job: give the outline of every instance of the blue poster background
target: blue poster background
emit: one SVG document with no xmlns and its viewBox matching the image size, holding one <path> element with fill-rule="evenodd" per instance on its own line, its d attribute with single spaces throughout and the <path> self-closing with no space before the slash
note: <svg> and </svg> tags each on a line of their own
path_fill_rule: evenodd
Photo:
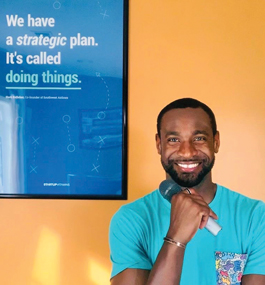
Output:
<svg viewBox="0 0 265 285">
<path fill-rule="evenodd" d="M 123 186 L 124 152 L 124 80 L 123 76 L 124 44 L 123 31 L 124 1 L 98 1 L 44 0 L 36 1 L 14 0 L 8 1 L 2 0 L 0 4 L 0 58 L 1 62 L 0 81 L 0 195 L 58 195 L 75 196 L 84 195 L 115 196 L 120 197 L 124 192 Z"/>
</svg>

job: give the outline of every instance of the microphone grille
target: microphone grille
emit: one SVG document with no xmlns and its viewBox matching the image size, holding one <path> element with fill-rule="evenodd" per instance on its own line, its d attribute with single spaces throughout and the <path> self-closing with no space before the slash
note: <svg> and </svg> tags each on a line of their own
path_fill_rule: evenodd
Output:
<svg viewBox="0 0 265 285">
<path fill-rule="evenodd" d="M 161 194 L 163 197 L 164 198 L 170 202 L 172 197 L 172 196 L 178 193 L 182 190 L 182 188 L 172 180 L 165 180 L 160 183 L 159 190 Z"/>
</svg>

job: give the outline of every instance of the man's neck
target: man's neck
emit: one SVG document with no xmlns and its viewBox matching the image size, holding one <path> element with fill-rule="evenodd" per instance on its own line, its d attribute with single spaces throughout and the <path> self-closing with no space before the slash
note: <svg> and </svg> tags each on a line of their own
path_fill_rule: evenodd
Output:
<svg viewBox="0 0 265 285">
<path fill-rule="evenodd" d="M 211 203 L 215 196 L 217 188 L 217 185 L 211 181 L 203 181 L 205 182 L 201 182 L 199 185 L 192 187 L 195 190 L 201 195 L 207 204 Z"/>
</svg>

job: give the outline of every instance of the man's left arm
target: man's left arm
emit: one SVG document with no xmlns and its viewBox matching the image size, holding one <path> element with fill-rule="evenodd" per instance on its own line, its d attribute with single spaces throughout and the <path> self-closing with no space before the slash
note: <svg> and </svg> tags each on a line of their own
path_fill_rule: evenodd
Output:
<svg viewBox="0 0 265 285">
<path fill-rule="evenodd" d="M 254 285 L 252 284 L 259 285 L 264 285 L 265 283 L 265 275 L 251 274 L 247 275 L 243 275 L 242 278 L 242 285 Z"/>
<path fill-rule="evenodd" d="M 263 202 L 259 202 L 256 208 L 253 212 L 253 216 L 252 216 L 249 230 L 252 234 L 251 245 L 251 251 L 248 256 L 247 261 L 242 278 L 242 285 L 265 285 L 265 205 Z"/>
</svg>

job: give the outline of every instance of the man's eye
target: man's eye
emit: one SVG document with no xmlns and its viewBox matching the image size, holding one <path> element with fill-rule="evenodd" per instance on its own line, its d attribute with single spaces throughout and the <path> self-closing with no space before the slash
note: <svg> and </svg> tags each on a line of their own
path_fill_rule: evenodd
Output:
<svg viewBox="0 0 265 285">
<path fill-rule="evenodd" d="M 198 141 L 205 141 L 207 139 L 204 137 L 195 137 L 195 139 L 193 140 Z"/>
<path fill-rule="evenodd" d="M 179 139 L 177 138 L 168 138 L 168 142 L 179 142 Z"/>
</svg>

